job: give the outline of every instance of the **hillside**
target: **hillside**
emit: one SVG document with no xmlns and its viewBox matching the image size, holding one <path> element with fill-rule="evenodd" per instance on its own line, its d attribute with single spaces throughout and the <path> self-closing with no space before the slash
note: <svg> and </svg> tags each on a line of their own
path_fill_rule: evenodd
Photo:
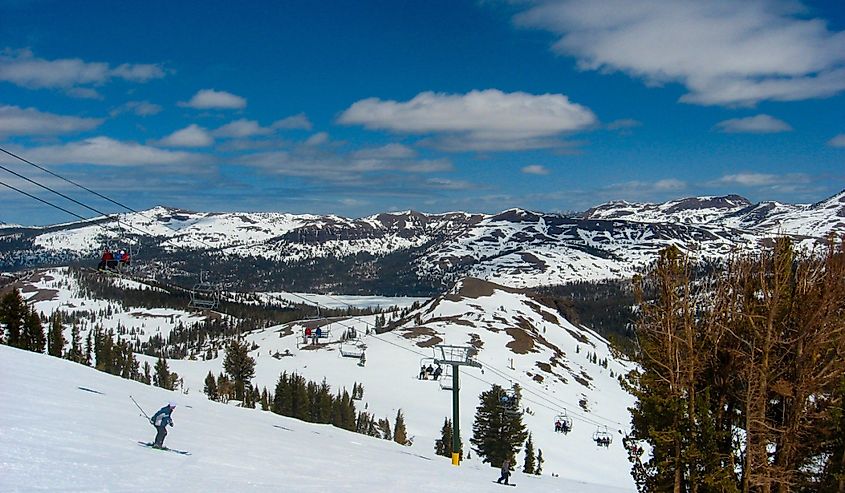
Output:
<svg viewBox="0 0 845 493">
<path fill-rule="evenodd" d="M 104 247 L 131 249 L 138 273 L 187 285 L 196 283 L 200 271 L 208 271 L 215 282 L 238 291 L 300 291 L 329 293 L 428 296 L 443 291 L 463 277 L 477 277 L 513 287 L 533 287 L 579 281 L 631 277 L 667 245 L 676 245 L 704 260 L 720 259 L 735 251 L 757 251 L 773 237 L 784 234 L 809 247 L 832 233 L 845 233 L 845 191 L 816 204 L 797 205 L 768 202 L 753 204 L 741 196 L 683 198 L 659 204 L 609 202 L 582 213 L 566 215 L 513 209 L 490 215 L 465 213 L 425 214 L 413 211 L 379 214 L 359 219 L 325 216 L 272 213 L 205 213 L 158 207 L 141 212 L 41 228 L 7 227 L 0 230 L 0 268 L 11 270 L 34 266 L 80 264 L 94 266 Z"/>
<path fill-rule="evenodd" d="M 461 390 L 461 432 L 467 446 L 479 394 L 494 383 L 508 387 L 514 382 L 523 386 L 524 419 L 545 459 L 544 472 L 575 481 L 604 484 L 633 491 L 626 451 L 621 446 L 622 433 L 628 426 L 627 408 L 633 399 L 623 391 L 616 377 L 632 368 L 629 363 L 614 356 L 604 340 L 593 332 L 574 326 L 523 293 L 476 279 L 466 279 L 445 295 L 430 300 L 400 319 L 397 313 L 387 315 L 390 332 L 374 333 L 375 316 L 324 320 L 322 326 L 330 331 L 330 337 L 317 346 L 302 344 L 303 325 L 297 322 L 250 331 L 244 337 L 257 348 L 250 353 L 257 362 L 254 384 L 272 390 L 282 371 L 294 371 L 315 382 L 324 379 L 335 389 L 363 383 L 364 395 L 357 405 L 380 417 L 393 418 L 401 407 L 415 445 L 408 450 L 420 455 L 430 456 L 444 419 L 451 416 L 451 393 L 440 389 L 438 382 L 417 380 L 421 363 L 433 355 L 432 344 L 471 345 L 477 349 L 476 359 L 485 365 L 483 370 L 470 368 L 462 371 Z M 122 327 L 126 338 L 135 341 L 168 333 L 179 320 L 199 315 L 177 310 L 158 312 L 121 307 L 119 303 L 84 298 L 63 270 L 55 270 L 29 282 L 22 292 L 45 315 L 56 309 L 69 313 L 90 309 L 105 311 L 97 323 L 106 328 Z M 201 347 L 191 347 L 188 352 L 196 359 L 168 360 L 170 368 L 181 376 L 188 396 L 202 400 L 203 380 L 209 371 L 215 374 L 222 372 L 223 350 L 214 358 L 204 360 L 207 347 L 220 347 L 220 340 L 206 340 Z M 341 357 L 345 345 L 339 340 L 350 327 L 357 330 L 366 346 L 366 367 L 357 366 L 357 359 Z M 553 432 L 554 416 L 565 411 L 574 421 L 574 430 L 566 436 Z M 615 437 L 611 448 L 598 448 L 592 441 L 593 432 L 606 429 Z M 154 358 L 139 356 L 142 362 L 155 363 Z M 65 326 L 66 338 L 70 339 L 70 326 Z M 290 350 L 291 357 L 280 356 Z"/>
<path fill-rule="evenodd" d="M 421 490 L 501 491 L 502 486 L 491 483 L 497 477 L 495 469 L 468 460 L 460 469 L 424 450 L 420 450 L 322 425 L 314 425 L 268 413 L 214 403 L 197 394 L 184 395 L 129 381 L 63 360 L 0 346 L 0 410 L 5 420 L 0 429 L 0 490 L 7 491 L 226 491 L 280 491 L 303 492 L 332 491 L 369 493 L 376 491 L 414 492 Z M 146 422 L 128 396 L 132 395 L 150 414 L 172 399 L 178 403 L 166 445 L 192 453 L 186 456 L 140 447 L 136 442 L 152 440 L 155 430 Z M 517 472 L 513 477 L 521 491 L 577 491 L 589 493 L 616 493 L 630 490 L 549 477 L 525 476 Z"/>
</svg>

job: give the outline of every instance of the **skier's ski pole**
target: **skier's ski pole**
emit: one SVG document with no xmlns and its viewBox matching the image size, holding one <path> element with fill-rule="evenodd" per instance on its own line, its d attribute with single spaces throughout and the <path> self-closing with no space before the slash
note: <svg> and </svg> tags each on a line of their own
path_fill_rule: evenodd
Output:
<svg viewBox="0 0 845 493">
<path fill-rule="evenodd" d="M 134 398 L 130 395 L 129 397 L 142 413 L 144 417 L 146 417 L 149 422 L 150 418 L 147 414 L 141 407 Z"/>
</svg>

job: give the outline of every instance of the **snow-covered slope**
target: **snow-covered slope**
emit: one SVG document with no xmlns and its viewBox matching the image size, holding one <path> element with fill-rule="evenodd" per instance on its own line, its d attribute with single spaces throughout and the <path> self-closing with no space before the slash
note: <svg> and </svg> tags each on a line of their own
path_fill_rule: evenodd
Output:
<svg viewBox="0 0 845 493">
<path fill-rule="evenodd" d="M 7 492 L 42 491 L 108 491 L 131 492 L 164 491 L 195 492 L 230 491 L 349 492 L 353 493 L 439 491 L 501 491 L 502 487 L 492 483 L 497 471 L 477 462 L 467 461 L 459 468 L 452 467 L 447 459 L 433 456 L 429 451 L 351 433 L 330 426 L 310 424 L 264 412 L 213 403 L 196 394 L 183 395 L 115 377 L 68 361 L 0 346 L 0 416 L 0 490 Z M 175 400 L 174 422 L 165 445 L 190 452 L 189 456 L 139 446 L 138 441 L 151 441 L 155 432 L 128 397 L 132 395 L 150 414 L 169 401 Z M 562 478 L 527 476 L 516 473 L 513 478 L 522 492 L 575 491 L 590 493 L 615 493 L 633 490 L 578 482 Z"/>
<path fill-rule="evenodd" d="M 483 371 L 473 368 L 461 370 L 461 430 L 467 448 L 479 394 L 495 383 L 507 387 L 516 382 L 523 386 L 524 421 L 545 458 L 544 472 L 572 480 L 633 490 L 629 464 L 620 441 L 629 421 L 627 410 L 633 398 L 622 389 L 616 377 L 632 369 L 631 364 L 614 356 L 605 340 L 591 331 L 574 326 L 553 311 L 520 292 L 476 279 L 466 279 L 445 295 L 428 301 L 401 320 L 395 314 L 387 316 L 392 332 L 374 334 L 375 316 L 327 320 L 322 327 L 330 331 L 330 337 L 317 346 L 303 344 L 303 325 L 296 323 L 257 330 L 245 335 L 258 348 L 250 353 L 257 361 L 255 383 L 272 391 L 282 371 L 294 371 L 315 382 L 324 379 L 334 388 L 351 388 L 356 382 L 364 385 L 364 398 L 359 404 L 377 417 L 393 419 L 401 407 L 415 445 L 407 452 L 430 457 L 444 419 L 451 416 L 451 392 L 441 390 L 439 382 L 417 379 L 421 362 L 433 355 L 432 344 L 469 345 L 477 349 L 476 359 L 485 364 Z M 104 302 L 74 298 L 73 285 L 59 269 L 24 286 L 23 293 L 45 315 L 54 309 L 71 312 Z M 169 367 L 183 378 L 188 396 L 202 401 L 203 380 L 209 371 L 216 375 L 223 370 L 223 350 L 216 359 L 203 360 L 204 348 L 197 349 L 198 360 L 169 360 Z M 125 328 L 123 337 L 141 337 L 134 328 L 147 323 L 146 338 L 152 333 L 146 313 L 114 308 L 112 318 L 102 323 Z M 366 345 L 366 366 L 360 367 L 357 359 L 343 357 L 340 351 L 350 348 L 340 341 L 342 334 L 352 328 L 364 335 L 361 342 Z M 553 432 L 554 417 L 565 411 L 574 421 L 574 430 L 566 436 Z M 598 448 L 591 439 L 594 432 L 607 429 L 615 438 L 611 448 Z M 165 326 L 155 328 L 156 333 L 166 333 L 184 316 L 174 313 L 154 319 Z M 487 468 L 471 461 L 467 464 L 486 472 Z M 138 356 L 153 365 L 153 358 Z"/>
</svg>

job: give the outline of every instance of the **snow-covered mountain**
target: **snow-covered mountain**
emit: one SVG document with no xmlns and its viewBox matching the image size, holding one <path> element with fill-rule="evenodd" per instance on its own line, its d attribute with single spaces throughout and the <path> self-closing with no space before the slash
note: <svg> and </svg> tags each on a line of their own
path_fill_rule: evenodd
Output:
<svg viewBox="0 0 845 493">
<path fill-rule="evenodd" d="M 448 464 L 449 460 L 433 457 L 433 446 L 445 418 L 451 417 L 451 392 L 442 390 L 438 381 L 417 379 L 421 363 L 429 363 L 436 344 L 471 346 L 484 369 L 466 368 L 461 371 L 461 431 L 467 447 L 479 394 L 494 384 L 510 387 L 514 383 L 521 385 L 524 420 L 537 448 L 543 450 L 545 474 L 557 474 L 562 479 L 634 491 L 629 464 L 621 440 L 629 422 L 627 409 L 634 401 L 621 387 L 618 377 L 634 368 L 613 352 L 605 339 L 587 329 L 574 326 L 553 310 L 517 290 L 476 279 L 465 279 L 447 294 L 429 300 L 399 319 L 398 313 L 388 314 L 388 332 L 375 333 L 375 316 L 324 320 L 321 327 L 330 333 L 318 346 L 303 343 L 304 326 L 297 322 L 252 331 L 244 336 L 255 348 L 250 354 L 256 359 L 256 385 L 273 389 L 282 371 L 296 372 L 313 381 L 325 379 L 334 388 L 351 388 L 355 382 L 364 385 L 364 397 L 358 404 L 376 416 L 393 418 L 401 407 L 414 444 L 406 453 L 433 459 L 432 463 Z M 164 338 L 179 325 L 186 325 L 204 314 L 171 309 L 141 309 L 125 307 L 118 302 L 90 298 L 65 269 L 53 269 L 16 285 L 37 310 L 46 315 L 58 310 L 70 315 L 65 320 L 75 320 L 83 338 L 95 325 L 115 331 L 118 338 L 140 341 L 159 336 Z M 186 397 L 196 409 L 210 409 L 201 392 L 208 371 L 216 375 L 223 370 L 223 351 L 215 358 L 205 359 L 205 346 L 190 351 L 194 358 L 168 360 L 169 367 L 183 378 Z M 171 446 L 212 453 L 202 435 L 237 433 L 237 423 L 209 431 L 188 427 L 181 443 L 177 437 L 183 428 L 176 428 Z M 354 328 L 365 346 L 366 366 L 358 366 L 358 359 L 341 356 L 350 349 L 341 336 Z M 573 420 L 574 428 L 567 436 L 553 432 L 555 416 L 564 412 Z M 598 431 L 611 433 L 615 441 L 610 448 L 597 447 L 591 438 Z M 74 395 L 76 386 L 90 387 L 87 382 L 77 380 L 65 384 L 67 392 Z M 493 471 L 472 458 L 465 465 L 485 473 Z M 367 439 L 353 435 L 342 440 L 365 443 Z M 261 424 L 283 418 L 256 417 Z M 578 491 L 603 490 L 597 486 L 578 487 Z M 296 433 L 309 434 L 307 425 L 299 425 Z M 81 431 L 68 436 L 68 441 L 79 440 Z M 139 359 L 154 364 L 155 358 L 139 355 Z M 252 419 L 251 411 L 239 410 L 244 418 Z M 307 451 L 308 462 L 321 452 Z M 217 461 L 228 463 L 229 457 L 215 455 Z M 284 434 L 272 440 L 285 441 L 292 438 Z M 2 446 L 17 437 L 0 438 Z M 349 446 L 348 454 L 355 455 L 359 448 Z M 111 277 L 117 283 L 132 282 Z M 70 339 L 70 323 L 64 330 Z M 116 390 L 96 388 L 110 394 Z M 276 432 L 268 426 L 264 434 Z M 139 425 L 140 433 L 150 431 Z M 542 483 L 553 490 L 558 486 Z M 574 484 L 563 482 L 571 490 Z"/>
<path fill-rule="evenodd" d="M 754 251 L 772 237 L 785 234 L 808 246 L 833 234 L 845 234 L 845 191 L 812 205 L 794 205 L 769 202 L 754 204 L 739 196 L 685 198 L 660 204 L 610 202 L 576 215 L 565 215 L 513 209 L 492 215 L 463 213 L 427 214 L 411 211 L 381 214 L 359 219 L 325 216 L 272 213 L 202 213 L 157 207 L 143 212 L 43 228 L 0 228 L 0 269 L 79 262 L 94 264 L 104 246 L 131 248 L 141 266 L 159 276 L 189 276 L 205 269 L 234 289 L 289 290 L 382 294 L 425 292 L 434 293 L 468 275 L 515 287 L 523 287 L 632 276 L 667 245 L 676 245 L 703 259 L 721 257 L 735 251 Z"/>
</svg>

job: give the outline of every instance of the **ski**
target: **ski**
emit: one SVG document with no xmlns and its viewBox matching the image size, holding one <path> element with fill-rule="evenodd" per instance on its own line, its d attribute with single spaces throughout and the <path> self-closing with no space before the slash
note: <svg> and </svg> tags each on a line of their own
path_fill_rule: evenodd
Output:
<svg viewBox="0 0 845 493">
<path fill-rule="evenodd" d="M 179 450 L 165 447 L 159 448 L 153 446 L 153 443 L 147 442 L 138 441 L 137 443 L 142 446 L 153 449 L 154 450 L 158 450 L 172 452 L 182 455 L 191 455 L 191 453 L 187 451 Z"/>
<path fill-rule="evenodd" d="M 494 483 L 504 486 L 511 486 L 515 487 L 516 485 L 517 484 L 513 483 L 506 484 L 495 481 L 491 481 Z"/>
</svg>

